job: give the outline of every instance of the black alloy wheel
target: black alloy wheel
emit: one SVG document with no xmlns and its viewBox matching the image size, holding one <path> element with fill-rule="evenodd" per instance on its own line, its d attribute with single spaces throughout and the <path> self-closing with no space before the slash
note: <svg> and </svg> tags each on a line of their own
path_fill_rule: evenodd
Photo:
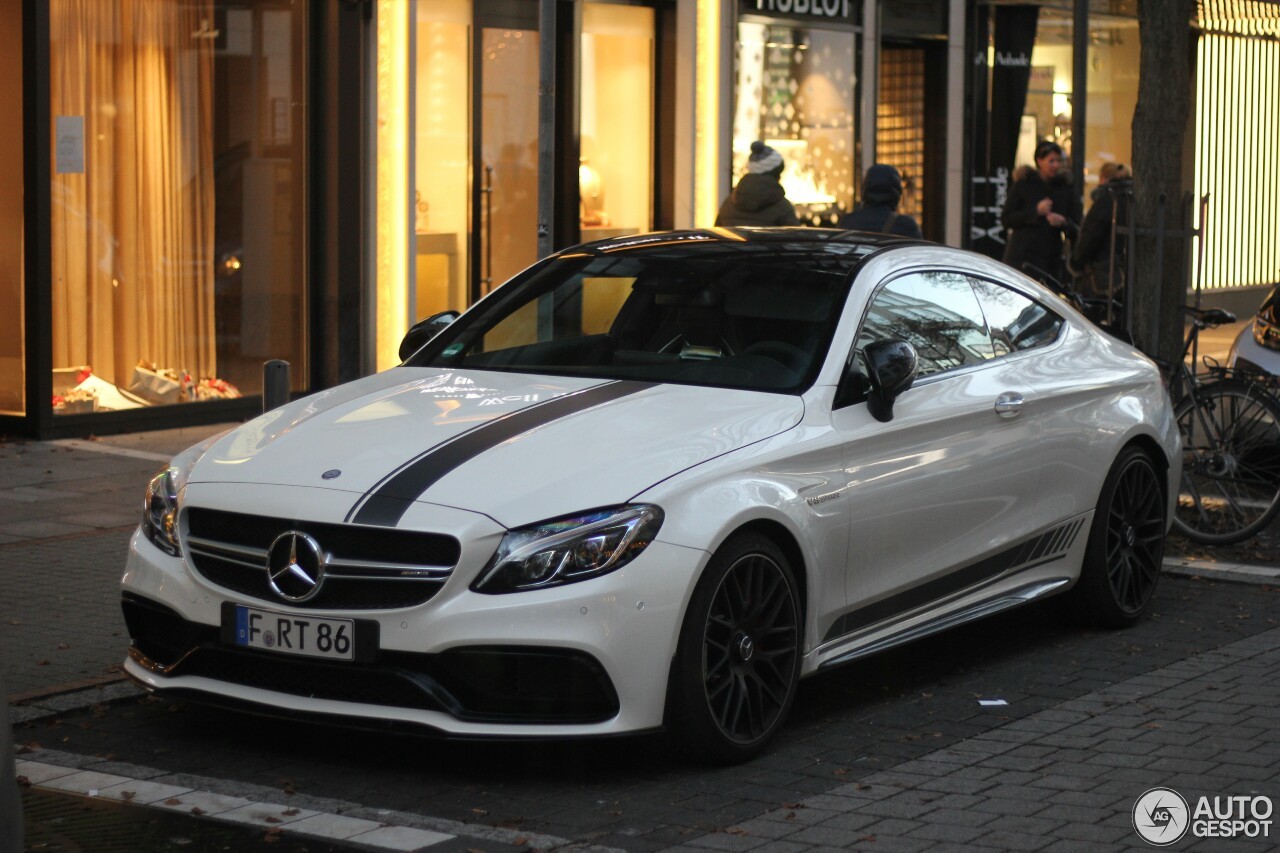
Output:
<svg viewBox="0 0 1280 853">
<path fill-rule="evenodd" d="M 771 540 L 752 533 L 732 537 L 717 551 L 696 588 L 681 633 L 674 687 L 676 698 L 674 728 L 686 748 L 699 758 L 720 763 L 740 762 L 757 754 L 782 726 L 795 697 L 801 658 L 801 611 L 798 590 L 787 558 Z"/>
<path fill-rule="evenodd" d="M 1107 627 L 1124 627 L 1135 623 L 1149 607 L 1161 573 L 1166 527 L 1166 494 L 1163 476 L 1146 453 L 1131 445 L 1121 453 L 1104 483 L 1095 514 L 1077 593 L 1087 616 L 1093 621 Z"/>
</svg>

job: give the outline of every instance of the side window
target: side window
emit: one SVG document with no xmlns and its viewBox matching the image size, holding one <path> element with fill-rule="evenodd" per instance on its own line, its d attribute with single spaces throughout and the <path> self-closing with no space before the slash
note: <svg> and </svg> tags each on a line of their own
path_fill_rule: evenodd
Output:
<svg viewBox="0 0 1280 853">
<path fill-rule="evenodd" d="M 1062 318 L 1047 307 L 1009 288 L 982 279 L 969 279 L 988 323 L 997 356 L 1041 346 L 1057 338 L 1064 322 Z"/>
<path fill-rule="evenodd" d="M 915 346 L 919 359 L 919 373 L 922 377 L 990 359 L 997 354 L 982 311 L 967 278 L 958 274 L 938 271 L 908 274 L 891 280 L 880 288 L 871 301 L 856 346 L 859 351 L 876 340 L 891 339 L 905 340 Z"/>
</svg>

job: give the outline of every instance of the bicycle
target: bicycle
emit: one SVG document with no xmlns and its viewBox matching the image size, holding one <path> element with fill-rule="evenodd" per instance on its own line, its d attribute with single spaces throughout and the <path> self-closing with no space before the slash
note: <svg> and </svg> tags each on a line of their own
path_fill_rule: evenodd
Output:
<svg viewBox="0 0 1280 853">
<path fill-rule="evenodd" d="M 1199 309 L 1187 305 L 1188 330 L 1180 358 L 1174 365 L 1163 365 L 1183 443 L 1183 470 L 1172 527 L 1192 541 L 1209 545 L 1228 545 L 1247 539 L 1268 525 L 1280 511 L 1280 402 L 1268 378 L 1223 367 L 1206 356 L 1203 374 L 1193 370 L 1201 330 L 1236 321 L 1234 315 L 1222 309 Z"/>
</svg>

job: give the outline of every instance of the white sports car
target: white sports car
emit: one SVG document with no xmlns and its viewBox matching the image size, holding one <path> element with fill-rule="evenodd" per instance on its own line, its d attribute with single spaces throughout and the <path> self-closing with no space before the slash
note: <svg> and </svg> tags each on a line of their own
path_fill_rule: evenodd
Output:
<svg viewBox="0 0 1280 853">
<path fill-rule="evenodd" d="M 417 727 L 453 736 L 578 737 L 668 728 L 702 758 L 734 762 L 758 753 L 785 721 L 800 677 L 1023 602 L 1066 591 L 1085 614 L 1113 626 L 1141 617 L 1155 589 L 1180 466 L 1179 435 L 1158 370 L 1146 357 L 1097 329 L 1032 280 L 982 256 L 929 244 L 836 230 L 741 228 L 649 234 L 578 246 L 537 263 L 446 326 L 425 321 L 407 335 L 400 367 L 292 402 L 181 454 L 151 482 L 123 581 L 123 608 L 132 640 L 126 672 L 150 691 L 278 713 Z"/>
</svg>

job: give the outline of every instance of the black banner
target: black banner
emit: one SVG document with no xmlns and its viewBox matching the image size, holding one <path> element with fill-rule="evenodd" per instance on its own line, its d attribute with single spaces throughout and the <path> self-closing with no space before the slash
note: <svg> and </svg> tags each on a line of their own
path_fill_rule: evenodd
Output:
<svg viewBox="0 0 1280 853">
<path fill-rule="evenodd" d="M 998 259 L 1003 256 L 1005 241 L 1004 230 L 999 221 L 1014 166 L 1019 133 L 1031 72 L 1031 54 L 1035 39 L 1039 8 L 1035 6 L 999 6 L 994 9 L 994 53 L 989 63 L 984 51 L 975 54 L 975 100 L 982 101 L 986 91 L 987 74 L 990 80 L 990 106 L 983 123 L 981 111 L 975 109 L 975 126 L 986 129 L 982 139 L 975 139 L 971 197 L 970 248 Z M 979 45 L 986 44 L 986 38 L 979 38 L 972 42 Z"/>
</svg>

